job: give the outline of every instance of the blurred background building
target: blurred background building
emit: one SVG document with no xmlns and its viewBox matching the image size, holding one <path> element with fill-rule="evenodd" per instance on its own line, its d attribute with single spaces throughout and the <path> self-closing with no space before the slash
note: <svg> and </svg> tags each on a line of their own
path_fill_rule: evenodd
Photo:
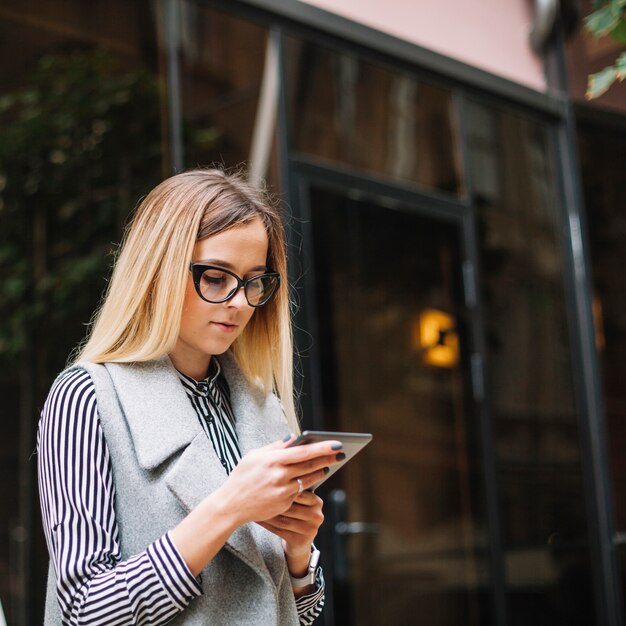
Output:
<svg viewBox="0 0 626 626">
<path fill-rule="evenodd" d="M 296 329 L 303 424 L 310 428 L 374 432 L 375 443 L 334 478 L 325 493 L 327 519 L 320 538 L 327 582 L 326 626 L 575 626 L 624 625 L 624 566 L 626 531 L 626 348 L 626 208 L 623 200 L 626 144 L 626 85 L 620 83 L 590 104 L 583 99 L 588 74 L 612 63 L 621 49 L 609 39 L 595 41 L 581 28 L 580 18 L 593 10 L 589 2 L 509 0 L 309 0 L 5 0 L 0 7 L 0 596 L 9 625 L 41 624 L 47 558 L 37 503 L 35 439 L 38 414 L 50 384 L 78 342 L 104 288 L 124 224 L 139 198 L 163 177 L 191 166 L 247 164 L 254 180 L 265 180 L 285 202 L 290 242 L 290 272 L 299 309 Z"/>
</svg>

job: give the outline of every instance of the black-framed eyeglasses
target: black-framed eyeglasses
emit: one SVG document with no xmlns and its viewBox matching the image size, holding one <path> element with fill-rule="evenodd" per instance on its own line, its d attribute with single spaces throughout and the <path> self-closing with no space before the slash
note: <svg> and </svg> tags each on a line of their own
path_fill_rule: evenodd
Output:
<svg viewBox="0 0 626 626">
<path fill-rule="evenodd" d="M 243 286 L 246 299 L 249 305 L 257 308 L 266 304 L 275 294 L 280 284 L 280 275 L 275 272 L 267 272 L 244 280 L 231 271 L 220 267 L 198 263 L 191 263 L 190 267 L 196 292 L 201 298 L 207 302 L 216 304 L 225 302 L 233 298 Z"/>
</svg>

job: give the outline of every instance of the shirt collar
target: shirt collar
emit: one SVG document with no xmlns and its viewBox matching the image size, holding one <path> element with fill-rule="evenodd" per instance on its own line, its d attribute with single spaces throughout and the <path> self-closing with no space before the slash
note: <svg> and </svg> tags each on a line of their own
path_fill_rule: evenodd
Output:
<svg viewBox="0 0 626 626">
<path fill-rule="evenodd" d="M 209 393 L 215 389 L 216 382 L 221 372 L 221 367 L 218 360 L 213 356 L 210 361 L 208 370 L 207 377 L 199 381 L 177 370 L 178 375 L 188 395 L 195 396 L 205 397 L 209 395 Z"/>
</svg>

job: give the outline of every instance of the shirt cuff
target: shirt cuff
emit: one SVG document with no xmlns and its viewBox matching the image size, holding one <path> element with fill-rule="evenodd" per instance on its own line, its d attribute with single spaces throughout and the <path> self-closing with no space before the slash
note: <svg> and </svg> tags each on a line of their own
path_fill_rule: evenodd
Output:
<svg viewBox="0 0 626 626">
<path fill-rule="evenodd" d="M 147 553 L 156 573 L 165 589 L 175 603 L 185 608 L 193 598 L 203 595 L 199 579 L 193 576 L 170 536 L 168 532 L 147 548 Z"/>
<path fill-rule="evenodd" d="M 321 614 L 324 604 L 325 584 L 321 566 L 318 566 L 315 575 L 315 588 L 311 593 L 300 596 L 296 599 L 296 606 L 300 624 L 311 624 L 317 616 Z"/>
</svg>

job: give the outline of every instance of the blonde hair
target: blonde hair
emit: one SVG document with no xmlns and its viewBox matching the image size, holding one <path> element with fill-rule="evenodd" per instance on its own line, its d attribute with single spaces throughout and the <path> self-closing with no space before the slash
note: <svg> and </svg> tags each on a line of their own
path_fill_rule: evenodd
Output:
<svg viewBox="0 0 626 626">
<path fill-rule="evenodd" d="M 299 432 L 293 397 L 293 350 L 284 229 L 278 209 L 265 193 L 251 186 L 239 174 L 228 174 L 218 169 L 198 169 L 176 175 L 162 182 L 144 198 L 125 234 L 108 289 L 84 345 L 79 347 L 73 362 L 88 361 L 96 363 L 149 361 L 162 357 L 173 350 L 179 334 L 184 297 L 194 245 L 198 241 L 258 218 L 264 223 L 269 242 L 267 266 L 281 275 L 281 284 L 273 299 L 255 312 L 248 324 L 231 348 L 244 375 L 250 383 L 267 393 L 274 390 L 281 401 L 291 429 Z"/>
</svg>

